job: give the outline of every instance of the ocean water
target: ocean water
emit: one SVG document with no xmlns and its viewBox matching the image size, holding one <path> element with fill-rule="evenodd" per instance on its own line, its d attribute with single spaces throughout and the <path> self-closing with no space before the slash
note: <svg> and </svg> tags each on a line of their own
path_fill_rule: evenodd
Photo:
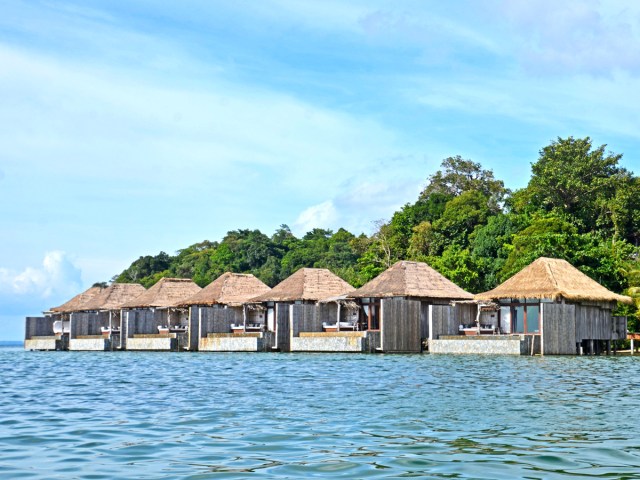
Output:
<svg viewBox="0 0 640 480">
<path fill-rule="evenodd" d="M 640 357 L 506 357 L 399 355 L 139 353 L 25 352 L 16 347 L 0 349 L 0 478 L 109 479 L 113 478 L 186 479 L 263 477 L 268 478 L 505 478 L 640 478 Z"/>
</svg>

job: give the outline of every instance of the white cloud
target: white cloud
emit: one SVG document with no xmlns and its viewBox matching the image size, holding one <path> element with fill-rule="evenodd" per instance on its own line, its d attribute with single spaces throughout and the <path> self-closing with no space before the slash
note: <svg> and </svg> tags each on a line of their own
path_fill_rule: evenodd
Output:
<svg viewBox="0 0 640 480">
<path fill-rule="evenodd" d="M 4 304 L 11 301 L 22 303 L 23 299 L 31 299 L 35 302 L 69 296 L 79 293 L 82 284 L 80 268 L 76 267 L 67 254 L 61 251 L 47 252 L 40 267 L 26 267 L 22 272 L 17 272 L 4 268 L 0 268 L 0 298 L 4 297 Z"/>
<path fill-rule="evenodd" d="M 331 200 L 306 208 L 296 219 L 292 228 L 294 233 L 299 236 L 303 235 L 314 228 L 326 228 L 331 229 L 336 227 L 339 218 L 338 213 L 332 201 Z"/>
<path fill-rule="evenodd" d="M 374 224 L 378 219 L 389 220 L 392 214 L 406 203 L 412 203 L 416 201 L 424 180 L 401 178 L 392 179 L 389 172 L 379 172 L 368 179 L 352 178 L 342 183 L 340 193 L 331 199 L 310 207 L 301 212 L 295 221 L 293 227 L 294 234 L 300 236 L 314 228 L 326 228 L 335 230 L 342 227 L 357 235 L 361 233 L 370 234 L 375 231 Z"/>
</svg>

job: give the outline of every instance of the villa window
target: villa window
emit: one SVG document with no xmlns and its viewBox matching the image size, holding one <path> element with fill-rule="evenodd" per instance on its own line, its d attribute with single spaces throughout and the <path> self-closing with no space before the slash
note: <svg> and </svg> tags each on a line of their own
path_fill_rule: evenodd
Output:
<svg viewBox="0 0 640 480">
<path fill-rule="evenodd" d="M 511 333 L 540 334 L 540 301 L 536 299 L 520 299 L 507 305 L 501 304 L 501 316 L 504 320 L 503 324 Z"/>
<path fill-rule="evenodd" d="M 363 329 L 373 331 L 380 330 L 380 298 L 361 298 L 362 308 L 360 311 L 360 324 Z"/>
</svg>

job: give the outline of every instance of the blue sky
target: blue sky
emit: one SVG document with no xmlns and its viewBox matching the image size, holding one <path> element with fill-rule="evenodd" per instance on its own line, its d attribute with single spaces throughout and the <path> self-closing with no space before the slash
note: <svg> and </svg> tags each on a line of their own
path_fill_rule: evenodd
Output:
<svg viewBox="0 0 640 480">
<path fill-rule="evenodd" d="M 58 304 L 97 281 L 107 281 L 141 255 L 174 251 L 204 239 L 218 240 L 232 228 L 258 228 L 269 235 L 284 222 L 299 235 L 316 226 L 371 234 L 373 221 L 388 218 L 400 206 L 413 200 L 444 157 L 458 154 L 482 163 L 512 188 L 524 187 L 539 150 L 558 136 L 587 136 L 623 156 L 623 165 L 638 173 L 640 138 L 640 2 L 630 1 L 394 1 L 309 1 L 275 0 L 245 1 L 4 1 L 0 18 L 0 321 L 6 326 L 0 339 L 22 339 L 22 318 Z"/>
</svg>

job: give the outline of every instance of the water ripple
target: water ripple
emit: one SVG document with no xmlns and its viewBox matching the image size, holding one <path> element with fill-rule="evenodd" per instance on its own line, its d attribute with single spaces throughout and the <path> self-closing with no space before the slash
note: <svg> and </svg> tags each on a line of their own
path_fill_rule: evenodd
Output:
<svg viewBox="0 0 640 480">
<path fill-rule="evenodd" d="M 244 478 L 255 473 L 267 478 L 329 477 L 372 478 L 640 478 L 638 359 L 629 357 L 556 358 L 395 355 L 192 354 L 33 352 L 0 347 L 0 478 L 150 478 L 169 479 Z"/>
</svg>

